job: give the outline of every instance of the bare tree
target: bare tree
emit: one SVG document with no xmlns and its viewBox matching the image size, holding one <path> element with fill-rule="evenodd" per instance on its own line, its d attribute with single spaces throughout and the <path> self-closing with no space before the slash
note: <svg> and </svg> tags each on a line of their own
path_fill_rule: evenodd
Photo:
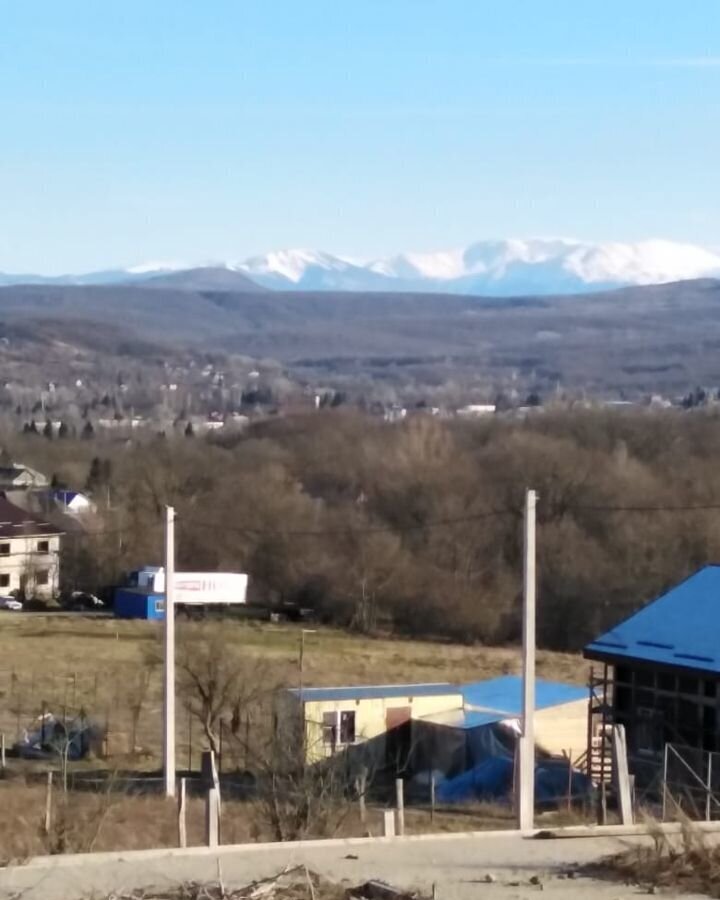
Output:
<svg viewBox="0 0 720 900">
<path fill-rule="evenodd" d="M 227 636 L 227 629 L 212 623 L 203 627 L 199 632 L 181 631 L 178 643 L 177 666 L 179 677 L 179 692 L 186 709 L 200 724 L 209 749 L 217 755 L 220 751 L 220 730 L 222 720 L 237 720 L 244 710 L 272 690 L 268 668 L 256 659 L 241 658 Z"/>
</svg>

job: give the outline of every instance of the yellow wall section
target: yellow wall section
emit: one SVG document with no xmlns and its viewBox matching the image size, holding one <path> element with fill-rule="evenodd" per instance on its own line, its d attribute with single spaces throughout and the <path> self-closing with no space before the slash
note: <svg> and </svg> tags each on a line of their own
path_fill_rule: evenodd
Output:
<svg viewBox="0 0 720 900">
<path fill-rule="evenodd" d="M 565 752 L 572 751 L 572 758 L 576 759 L 585 751 L 587 743 L 588 699 L 583 699 L 538 711 L 535 715 L 535 733 L 537 745 L 553 754 L 559 755 Z"/>
<path fill-rule="evenodd" d="M 322 738 L 322 726 L 324 713 L 331 712 L 355 711 L 356 744 L 384 735 L 387 731 L 386 714 L 388 710 L 410 707 L 412 718 L 462 708 L 463 699 L 460 693 L 437 696 L 417 696 L 335 701 L 314 701 L 305 703 L 307 762 L 316 761 L 330 754 L 332 748 L 324 746 Z"/>
</svg>

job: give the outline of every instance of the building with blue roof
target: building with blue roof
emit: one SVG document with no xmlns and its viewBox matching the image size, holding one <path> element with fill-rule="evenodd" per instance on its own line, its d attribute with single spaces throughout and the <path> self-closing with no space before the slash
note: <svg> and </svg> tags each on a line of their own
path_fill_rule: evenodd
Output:
<svg viewBox="0 0 720 900">
<path fill-rule="evenodd" d="M 412 750 L 414 757 L 424 756 L 424 767 L 461 771 L 479 756 L 491 754 L 502 746 L 513 744 L 518 734 L 522 705 L 522 679 L 518 676 L 508 675 L 466 684 L 436 683 L 292 688 L 284 692 L 286 714 L 304 718 L 306 761 L 315 762 L 339 752 L 363 745 L 372 749 L 375 764 L 397 765 L 404 770 Z M 536 680 L 536 734 L 538 744 L 551 754 L 569 753 L 575 758 L 584 753 L 587 737 L 588 689 L 583 687 Z M 421 744 L 425 747 L 424 754 L 418 752 Z"/>
<path fill-rule="evenodd" d="M 640 759 L 660 759 L 667 743 L 708 750 L 720 750 L 720 718 L 718 714 L 720 668 L 720 566 L 709 564 L 585 646 L 585 658 L 602 663 L 606 697 L 596 707 L 607 721 L 625 725 L 630 755 Z"/>
</svg>

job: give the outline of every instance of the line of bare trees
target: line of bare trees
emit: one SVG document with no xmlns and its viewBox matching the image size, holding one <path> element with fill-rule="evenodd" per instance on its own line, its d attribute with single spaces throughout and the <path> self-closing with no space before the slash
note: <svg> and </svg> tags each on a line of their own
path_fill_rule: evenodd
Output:
<svg viewBox="0 0 720 900">
<path fill-rule="evenodd" d="M 480 422 L 441 421 L 425 414 L 395 425 L 341 410 L 268 420 L 229 440 L 148 440 L 130 445 L 81 441 L 15 443 L 10 452 L 72 486 L 84 486 L 92 470 L 105 474 L 94 488 L 98 511 L 87 533 L 65 539 L 64 578 L 85 588 L 114 583 L 131 567 L 161 561 L 161 507 L 170 502 L 178 509 L 179 564 L 190 569 L 246 570 L 251 576 L 251 600 L 268 603 L 293 602 L 313 607 L 328 621 L 370 633 L 379 630 L 490 643 L 515 640 L 519 625 L 520 512 L 524 488 L 532 485 L 539 493 L 540 641 L 549 648 L 572 649 L 704 562 L 720 558 L 720 517 L 711 511 L 612 512 L 605 507 L 694 505 L 720 498 L 720 417 L 710 412 L 623 413 L 583 412 L 539 414 L 523 421 L 497 419 Z"/>
</svg>

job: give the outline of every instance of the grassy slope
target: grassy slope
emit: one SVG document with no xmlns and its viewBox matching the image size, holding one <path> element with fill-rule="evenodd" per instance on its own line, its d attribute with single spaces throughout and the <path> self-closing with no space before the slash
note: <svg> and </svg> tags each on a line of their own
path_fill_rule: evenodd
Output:
<svg viewBox="0 0 720 900">
<path fill-rule="evenodd" d="M 128 734 L 127 690 L 133 675 L 160 646 L 161 628 L 157 623 L 119 621 L 68 615 L 51 616 L 4 613 L 0 615 L 0 728 L 13 743 L 17 729 L 25 726 L 46 700 L 52 710 L 73 699 L 102 721 L 108 715 L 113 733 Z M 24 777 L 31 770 L 45 771 L 48 763 L 24 764 L 13 759 L 5 781 L 0 780 L 0 802 L 6 814 L 0 827 L 0 860 L 48 852 L 59 841 L 68 850 L 136 849 L 147 846 L 175 845 L 175 806 L 156 797 L 135 797 L 112 794 L 71 794 L 68 828 L 58 821 L 47 839 L 38 827 L 44 811 L 44 789 L 36 784 L 25 784 Z M 511 648 L 485 648 L 425 642 L 367 638 L 322 628 L 306 636 L 304 678 L 307 685 L 419 681 L 463 681 L 519 671 L 519 651 Z M 273 675 L 296 684 L 300 632 L 298 627 L 225 622 L 222 626 L 238 653 L 269 662 Z M 410 833 L 511 826 L 510 811 L 480 808 L 440 811 L 432 824 L 426 811 L 408 810 L 407 826 Z M 140 743 L 149 753 L 138 761 L 120 756 L 107 764 L 120 768 L 157 766 L 160 746 L 160 671 L 156 671 L 140 725 Z M 224 803 L 224 839 L 231 842 L 271 838 L 268 827 L 251 804 Z M 574 656 L 540 652 L 537 666 L 540 676 L 567 681 L 583 680 L 586 667 Z M 200 799 L 190 801 L 189 826 L 191 843 L 201 843 L 203 811 Z M 178 712 L 178 765 L 185 766 L 188 735 L 186 715 Z M 354 814 L 341 825 L 340 834 L 361 835 L 367 832 Z M 370 833 L 380 834 L 381 810 L 370 809 Z M 201 741 L 195 727 L 193 763 L 198 766 Z M 191 636 L 199 634 L 199 625 L 184 623 L 179 626 Z M 98 761 L 89 760 L 88 767 L 98 767 Z"/>
<path fill-rule="evenodd" d="M 309 685 L 443 681 L 464 682 L 520 671 L 519 649 L 459 645 L 421 641 L 366 637 L 319 627 L 315 633 L 306 635 L 305 682 Z M 159 641 L 160 627 L 157 623 L 100 619 L 78 616 L 51 616 L 3 613 L 0 622 L 0 678 L 13 669 L 19 675 L 28 675 L 34 669 L 36 681 L 77 673 L 79 679 L 101 673 L 129 671 L 140 665 L 147 654 Z M 276 661 L 292 681 L 292 670 L 297 668 L 300 634 L 299 627 L 228 622 L 222 626 L 239 652 Z M 569 682 L 585 681 L 585 669 L 577 656 L 541 651 L 538 656 L 538 674 L 542 677 Z M 199 626 L 182 622 L 180 627 L 192 635 Z"/>
</svg>

